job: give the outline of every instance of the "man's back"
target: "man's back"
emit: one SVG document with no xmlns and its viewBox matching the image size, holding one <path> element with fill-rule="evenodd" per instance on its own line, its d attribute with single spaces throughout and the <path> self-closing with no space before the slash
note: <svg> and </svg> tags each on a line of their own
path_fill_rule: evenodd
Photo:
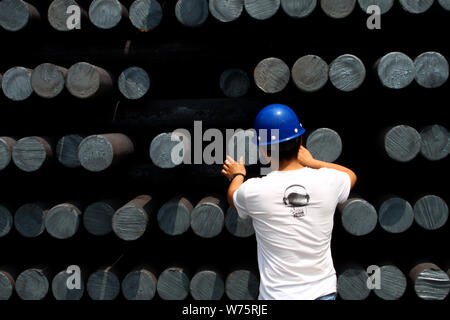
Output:
<svg viewBox="0 0 450 320">
<path fill-rule="evenodd" d="M 234 202 L 241 217 L 250 216 L 253 220 L 258 246 L 258 261 L 261 278 L 260 293 L 260 299 L 313 299 L 336 291 L 336 278 L 330 248 L 331 235 L 333 227 L 333 217 L 337 204 L 346 200 L 350 191 L 350 179 L 346 173 L 332 169 L 325 168 L 319 169 L 304 168 L 299 170 L 283 171 L 275 171 L 263 178 L 251 179 L 244 183 L 234 195 Z"/>
</svg>

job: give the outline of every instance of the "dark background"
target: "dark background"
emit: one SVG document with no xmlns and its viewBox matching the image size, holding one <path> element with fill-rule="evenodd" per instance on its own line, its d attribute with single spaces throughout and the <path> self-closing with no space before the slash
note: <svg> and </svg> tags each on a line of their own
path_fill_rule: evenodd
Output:
<svg viewBox="0 0 450 320">
<path fill-rule="evenodd" d="M 66 134 L 77 133 L 90 134 L 116 132 L 128 134 L 135 142 L 136 152 L 133 159 L 103 173 L 96 174 L 80 169 L 67 169 L 55 161 L 50 167 L 32 174 L 23 173 L 13 166 L 0 173 L 0 201 L 12 204 L 15 209 L 26 202 L 43 201 L 53 204 L 74 199 L 86 205 L 105 198 L 118 198 L 125 202 L 141 194 L 150 194 L 161 204 L 176 194 L 183 193 L 192 197 L 195 203 L 210 192 L 225 194 L 227 181 L 218 175 L 207 175 L 205 168 L 184 167 L 166 171 L 154 168 L 148 155 L 148 146 L 155 135 L 180 127 L 191 128 L 194 120 L 166 115 L 174 113 L 172 100 L 210 100 L 210 110 L 200 113 L 196 120 L 204 120 L 204 128 L 251 128 L 258 109 L 270 103 L 284 103 L 294 108 L 306 129 L 328 127 L 337 131 L 343 140 L 344 150 L 338 163 L 353 168 L 360 178 L 354 192 L 376 205 L 384 195 L 393 194 L 404 198 L 412 203 L 423 194 L 432 193 L 448 201 L 448 159 L 432 163 L 419 156 L 409 163 L 398 163 L 385 157 L 379 143 L 384 128 L 404 123 L 418 129 L 431 124 L 449 125 L 447 116 L 449 83 L 438 89 L 427 90 L 414 83 L 404 90 L 390 90 L 382 87 L 376 77 L 373 66 L 377 59 L 392 51 L 401 51 L 413 58 L 426 51 L 437 51 L 450 59 L 448 36 L 450 24 L 450 12 L 446 11 L 436 2 L 428 12 L 418 15 L 408 14 L 396 3 L 390 12 L 382 16 L 382 30 L 368 30 L 366 26 L 367 15 L 357 6 L 350 16 L 339 21 L 325 15 L 318 6 L 310 17 L 298 20 L 289 17 L 280 9 L 274 17 L 265 21 L 253 20 L 244 12 L 237 21 L 223 24 L 210 15 L 205 24 L 197 28 L 184 27 L 176 20 L 174 12 L 175 1 L 162 1 L 164 16 L 160 26 L 148 33 L 139 33 L 126 18 L 113 30 L 98 30 L 88 21 L 83 21 L 81 31 L 63 33 L 53 30 L 48 23 L 46 14 L 50 1 L 28 0 L 41 12 L 42 20 L 38 26 L 26 31 L 10 33 L 0 29 L 0 74 L 13 66 L 36 67 L 39 63 L 49 62 L 68 68 L 76 62 L 85 61 L 109 70 L 117 78 L 124 69 L 133 65 L 143 67 L 151 75 L 152 85 L 150 92 L 142 99 L 132 103 L 121 96 L 116 85 L 113 92 L 99 99 L 79 100 L 66 91 L 55 99 L 47 100 L 34 95 L 24 102 L 13 102 L 0 97 L 0 135 L 20 137 L 33 135 L 54 137 L 55 141 Z M 172 265 L 185 266 L 193 274 L 203 266 L 213 266 L 225 275 L 239 266 L 257 269 L 255 238 L 237 239 L 225 230 L 215 239 L 202 239 L 190 231 L 178 237 L 167 236 L 157 227 L 156 212 L 151 212 L 148 230 L 140 240 L 127 243 L 114 236 L 96 237 L 88 234 L 81 225 L 77 235 L 67 240 L 55 240 L 45 233 L 36 239 L 24 239 L 14 230 L 0 241 L 1 254 L 0 265 L 13 264 L 19 272 L 37 264 L 49 265 L 51 272 L 57 273 L 71 264 L 85 265 L 90 273 L 100 266 L 112 264 L 122 255 L 116 266 L 123 277 L 134 267 L 142 263 L 149 263 L 159 272 Z M 426 231 L 414 224 L 407 232 L 397 235 L 388 234 L 379 226 L 369 236 L 355 237 L 344 232 L 337 213 L 332 245 L 336 269 L 341 270 L 349 262 L 357 262 L 365 267 L 386 262 L 395 263 L 406 275 L 414 264 L 425 259 L 445 268 L 450 260 L 448 253 L 449 223 L 437 231 Z M 268 95 L 256 88 L 253 79 L 253 70 L 259 61 L 268 57 L 278 57 L 292 67 L 296 60 L 305 54 L 317 54 L 329 63 L 346 52 L 358 56 L 367 67 L 367 78 L 362 87 L 351 93 L 340 92 L 329 83 L 320 91 L 310 94 L 300 92 L 292 82 L 279 94 Z M 236 108 L 230 108 L 219 87 L 219 75 L 227 68 L 240 68 L 248 72 L 252 85 L 248 94 L 243 98 L 235 100 Z M 126 120 L 126 114 L 131 111 L 153 116 L 153 120 L 137 125 Z M 403 301 L 419 301 L 409 281 Z M 148 106 L 157 99 L 162 107 L 157 111 Z M 131 41 L 131 52 L 125 56 L 124 49 L 127 40 Z M 87 11 L 90 1 L 77 1 Z M 380 300 L 372 292 L 369 301 Z M 152 112 L 158 112 L 159 121 L 155 121 Z M 132 1 L 122 0 L 127 9 Z M 226 113 L 226 119 L 214 115 Z M 45 300 L 54 300 L 50 292 Z M 86 293 L 83 300 L 90 300 Z"/>
</svg>

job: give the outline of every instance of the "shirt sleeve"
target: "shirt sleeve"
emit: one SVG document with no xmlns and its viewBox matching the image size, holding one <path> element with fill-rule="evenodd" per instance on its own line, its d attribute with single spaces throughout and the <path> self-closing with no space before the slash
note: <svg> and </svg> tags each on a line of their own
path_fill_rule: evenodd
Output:
<svg viewBox="0 0 450 320">
<path fill-rule="evenodd" d="M 233 196 L 233 201 L 238 213 L 239 217 L 243 219 L 247 219 L 249 216 L 249 212 L 247 211 L 245 197 L 245 182 L 244 184 L 240 186 L 240 188 L 236 191 L 235 192 Z"/>
<path fill-rule="evenodd" d="M 337 181 L 336 185 L 338 186 L 338 204 L 342 204 L 344 202 L 348 199 L 350 193 L 351 181 L 350 176 L 346 173 L 341 171 L 335 170 L 336 172 Z"/>
</svg>

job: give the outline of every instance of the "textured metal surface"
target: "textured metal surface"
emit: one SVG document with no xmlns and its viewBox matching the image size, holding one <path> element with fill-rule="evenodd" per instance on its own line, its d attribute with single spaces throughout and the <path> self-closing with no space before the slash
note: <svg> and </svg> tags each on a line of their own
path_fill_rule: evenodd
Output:
<svg viewBox="0 0 450 320">
<path fill-rule="evenodd" d="M 205 0 L 178 0 L 175 7 L 175 14 L 179 22 L 186 26 L 194 27 L 202 25 L 206 20 L 208 18 L 209 12 L 208 2 Z"/>
<path fill-rule="evenodd" d="M 214 300 L 219 300 L 223 297 L 225 289 L 224 290 L 225 285 L 221 277 L 214 271 L 209 270 L 205 270 L 199 272 L 195 274 L 190 283 L 190 292 L 192 297 L 196 300 L 205 300 L 209 301 Z"/>
<path fill-rule="evenodd" d="M 284 12 L 291 17 L 296 18 L 303 18 L 308 16 L 313 12 L 317 5 L 317 0 L 281 0 L 281 6 Z"/>
<path fill-rule="evenodd" d="M 31 76 L 32 70 L 22 67 L 13 67 L 5 72 L 3 75 L 1 85 L 2 85 L 2 89 L 6 97 L 14 101 L 22 101 L 27 99 L 32 95 L 33 91 L 31 84 Z"/>
<path fill-rule="evenodd" d="M 30 13 L 29 4 L 21 0 L 4 0 L 0 2 L 0 26 L 9 31 L 18 31 L 26 27 L 30 19 Z"/>
<path fill-rule="evenodd" d="M 233 21 L 237 19 L 241 16 L 243 10 L 244 4 L 244 0 L 209 0 L 209 10 L 212 15 L 218 20 L 222 22 L 229 22 Z"/>
<path fill-rule="evenodd" d="M 12 150 L 13 146 L 16 142 L 15 140 L 9 137 L 0 137 L 0 170 L 7 168 L 11 161 L 12 154 Z"/>
<path fill-rule="evenodd" d="M 290 72 L 289 68 L 285 62 L 280 59 L 271 57 L 260 61 L 254 70 L 254 79 L 256 84 L 260 89 L 266 93 L 276 93 L 282 91 L 288 85 L 290 78 Z"/>
<path fill-rule="evenodd" d="M 228 232 L 237 237 L 246 238 L 252 236 L 255 232 L 253 226 L 252 219 L 250 218 L 244 219 L 240 218 L 235 208 L 229 207 L 226 214 L 225 219 L 225 225 Z"/>
<path fill-rule="evenodd" d="M 129 241 L 136 240 L 141 237 L 144 233 L 146 229 L 148 221 L 148 216 L 146 212 L 142 209 L 131 206 L 125 206 L 120 209 L 113 215 L 112 222 L 112 227 L 116 235 L 121 239 Z"/>
<path fill-rule="evenodd" d="M 83 281 L 80 281 L 80 289 L 74 288 L 69 290 L 67 282 L 69 278 L 74 275 L 67 273 L 67 271 L 63 270 L 54 277 L 52 281 L 52 291 L 53 295 L 56 300 L 79 300 L 84 296 L 85 286 Z"/>
<path fill-rule="evenodd" d="M 185 154 L 189 154 L 190 143 L 187 138 L 179 133 L 161 133 L 153 139 L 150 145 L 149 151 L 150 157 L 153 163 L 160 168 L 166 169 L 173 168 L 181 164 L 185 155 Z"/>
<path fill-rule="evenodd" d="M 65 77 L 67 73 L 67 70 L 63 68 L 50 63 L 44 63 L 37 66 L 33 71 L 31 75 L 31 85 L 35 93 L 44 98 L 53 98 L 57 96 L 61 93 L 65 86 Z"/>
<path fill-rule="evenodd" d="M 416 14 L 420 14 L 425 12 L 429 9 L 430 9 L 434 2 L 434 0 L 399 0 L 400 3 L 402 8 L 406 11 L 410 13 Z"/>
<path fill-rule="evenodd" d="M 105 137 L 101 135 L 94 135 L 86 138 L 79 144 L 78 153 L 78 158 L 80 163 L 82 167 L 90 171 L 97 172 L 104 171 L 112 165 L 114 157 L 114 151 L 113 146 L 109 140 Z"/>
<path fill-rule="evenodd" d="M 324 87 L 328 80 L 328 76 L 329 70 L 328 64 L 321 58 L 317 56 L 313 55 L 308 55 L 300 58 L 296 61 L 292 69 L 292 78 L 297 88 L 303 91 L 308 92 L 314 92 L 319 90 Z"/>
<path fill-rule="evenodd" d="M 56 153 L 58 161 L 64 166 L 70 168 L 76 168 L 81 166 L 78 157 L 78 148 L 80 144 L 84 138 L 82 136 L 75 134 L 71 135 L 62 136 L 58 141 L 56 148 Z"/>
<path fill-rule="evenodd" d="M 426 195 L 418 200 L 414 205 L 414 209 L 415 221 L 423 228 L 427 230 L 436 230 L 444 226 L 448 220 L 448 216 L 449 212 L 448 207 L 445 201 L 441 198 L 437 196 L 433 195 Z"/>
<path fill-rule="evenodd" d="M 71 30 L 67 27 L 67 21 L 72 14 L 67 13 L 67 8 L 74 5 L 80 7 L 80 5 L 74 0 L 55 0 L 51 2 L 49 7 L 47 17 L 48 15 L 48 20 L 51 26 L 55 29 L 59 31 L 67 31 Z"/>
<path fill-rule="evenodd" d="M 17 167 L 23 171 L 28 172 L 33 172 L 39 170 L 49 159 L 52 155 L 51 147 L 48 142 L 44 139 L 39 137 L 26 137 L 17 141 L 13 148 L 12 157 L 14 163 Z"/>
<path fill-rule="evenodd" d="M 223 200 L 218 198 L 203 198 L 195 207 L 191 214 L 191 227 L 195 234 L 201 237 L 206 238 L 212 238 L 220 234 L 223 228 L 224 224 L 224 219 Z"/>
<path fill-rule="evenodd" d="M 220 87 L 225 96 L 232 98 L 238 98 L 246 95 L 250 87 L 250 80 L 246 72 L 240 69 L 227 69 L 221 74 L 220 79 Z"/>
<path fill-rule="evenodd" d="M 448 296 L 450 289 L 450 282 L 449 277 L 444 271 L 428 268 L 427 268 L 420 272 L 414 283 L 414 289 L 418 297 L 425 300 L 444 300 Z"/>
<path fill-rule="evenodd" d="M 280 6 L 280 0 L 244 0 L 244 5 L 247 13 L 253 18 L 259 20 L 265 20 L 270 18 L 276 14 Z"/>
<path fill-rule="evenodd" d="M 183 197 L 176 197 L 163 204 L 160 208 L 157 215 L 157 219 L 160 229 L 164 232 L 169 235 L 178 235 L 182 234 L 188 230 L 190 226 L 190 218 L 193 207 L 189 200 Z"/>
<path fill-rule="evenodd" d="M 142 31 L 149 31 L 155 29 L 161 22 L 163 17 L 163 13 L 162 8 L 158 1 L 154 0 L 135 0 L 130 7 L 129 15 L 132 23 L 136 28 Z"/>
<path fill-rule="evenodd" d="M 157 284 L 157 278 L 148 270 L 142 268 L 140 269 L 134 270 L 129 273 L 125 277 L 122 282 L 122 292 L 126 300 L 150 300 L 154 298 L 156 292 Z"/>
<path fill-rule="evenodd" d="M 344 300 L 365 300 L 369 296 L 370 292 L 367 286 L 368 275 L 362 267 L 358 266 L 349 266 L 343 273 L 339 274 L 337 281 L 337 287 L 338 295 Z"/>
<path fill-rule="evenodd" d="M 439 53 L 435 52 L 425 52 L 417 57 L 414 62 L 415 66 L 415 78 L 418 84 L 426 88 L 436 88 L 440 87 L 446 83 L 449 77 L 449 66 L 448 62 L 444 56 Z"/>
<path fill-rule="evenodd" d="M 391 265 L 387 265 L 380 267 L 380 289 L 372 289 L 376 295 L 384 300 L 397 300 L 401 298 L 404 294 L 406 290 L 407 286 L 407 280 L 405 276 L 402 271 L 395 266 Z"/>
<path fill-rule="evenodd" d="M 147 93 L 150 88 L 150 79 L 146 71 L 141 68 L 137 67 L 130 67 L 123 71 L 119 77 L 118 83 L 119 89 L 123 96 L 129 99 L 135 100 L 143 97 Z"/>
<path fill-rule="evenodd" d="M 403 199 L 396 197 L 392 197 L 383 202 L 380 207 L 378 211 L 379 219 L 380 226 L 385 230 L 391 233 L 400 233 L 404 232 L 410 228 L 414 221 L 414 211 L 410 203 Z"/>
<path fill-rule="evenodd" d="M 337 58 L 330 64 L 329 75 L 331 83 L 338 89 L 345 92 L 349 92 L 358 89 L 363 83 L 366 77 L 366 70 L 364 65 L 362 61 L 357 57 L 349 54 L 345 54 Z"/>
<path fill-rule="evenodd" d="M 182 268 L 171 267 L 163 271 L 160 275 L 158 279 L 157 287 L 157 291 L 160 297 L 164 300 L 182 300 L 186 299 L 189 293 L 190 279 Z"/>
<path fill-rule="evenodd" d="M 258 298 L 259 288 L 259 277 L 252 272 L 248 270 L 236 270 L 228 275 L 225 282 L 225 291 L 228 298 L 232 300 L 255 300 Z"/>
<path fill-rule="evenodd" d="M 378 218 L 376 209 L 368 202 L 366 200 L 355 198 L 346 201 L 343 205 L 341 211 L 341 218 L 342 224 L 345 230 L 349 233 L 356 236 L 363 236 L 368 234 L 372 232 L 376 227 Z"/>
<path fill-rule="evenodd" d="M 450 134 L 446 128 L 442 126 L 438 125 L 432 125 L 424 128 L 420 131 L 421 138 L 422 142 L 421 151 L 422 156 L 431 161 L 436 161 L 441 160 L 447 157 L 450 151 Z"/>
<path fill-rule="evenodd" d="M 13 224 L 13 218 L 11 213 L 9 209 L 5 206 L 0 204 L 0 238 L 5 236 L 11 231 Z"/>
<path fill-rule="evenodd" d="M 104 201 L 102 201 L 93 203 L 86 208 L 83 214 L 83 224 L 86 230 L 91 234 L 95 235 L 100 236 L 108 234 L 112 231 L 112 218 L 116 210 L 112 205 Z"/>
<path fill-rule="evenodd" d="M 0 301 L 10 300 L 14 290 L 14 282 L 12 278 L 9 274 L 4 271 L 0 271 Z"/>
<path fill-rule="evenodd" d="M 315 130 L 309 134 L 306 142 L 306 147 L 311 153 L 314 158 L 318 160 L 329 162 L 333 162 L 337 160 L 340 156 L 342 152 L 342 141 L 338 133 L 332 129 L 326 128 L 321 128 Z"/>
<path fill-rule="evenodd" d="M 69 68 L 66 80 L 66 87 L 73 96 L 80 98 L 89 98 L 98 95 L 103 88 L 112 85 L 112 80 L 108 74 L 102 69 L 85 62 L 80 62 L 73 65 Z"/>
<path fill-rule="evenodd" d="M 78 158 L 82 167 L 90 171 L 95 172 L 103 171 L 107 169 L 116 162 L 128 156 L 134 152 L 134 144 L 128 136 L 120 133 L 108 133 L 110 134 L 93 135 L 86 138 L 80 143 L 78 150 Z"/>
<path fill-rule="evenodd" d="M 112 219 L 112 227 L 115 234 L 120 238 L 127 241 L 131 241 L 136 240 L 144 234 L 148 224 L 150 212 L 147 212 L 146 209 L 152 200 L 151 196 L 143 195 L 137 197 L 116 211 Z"/>
<path fill-rule="evenodd" d="M 377 65 L 377 73 L 380 80 L 383 85 L 388 88 L 395 89 L 402 89 L 410 85 L 413 81 L 415 77 L 415 69 L 414 62 L 406 55 L 402 53 L 398 52 L 393 52 L 388 54 L 381 58 Z"/>
<path fill-rule="evenodd" d="M 80 217 L 82 213 L 80 209 L 74 205 L 68 203 L 64 203 L 55 206 L 49 210 L 46 216 L 45 221 L 45 226 L 48 233 L 53 237 L 57 239 L 67 239 L 75 235 L 78 230 L 80 222 Z"/>
<path fill-rule="evenodd" d="M 361 9 L 365 12 L 367 12 L 367 8 L 372 5 L 376 5 L 380 8 L 381 14 L 384 14 L 391 10 L 393 6 L 394 2 L 394 0 L 358 0 Z"/>
<path fill-rule="evenodd" d="M 445 9 L 450 11 L 450 0 L 438 0 L 439 4 Z"/>
<path fill-rule="evenodd" d="M 90 275 L 87 282 L 87 290 L 88 294 L 92 300 L 112 300 L 116 299 L 120 292 L 120 288 L 121 284 L 117 276 L 113 272 L 105 270 L 98 270 Z"/>
<path fill-rule="evenodd" d="M 320 4 L 322 9 L 329 17 L 337 19 L 345 18 L 351 14 L 355 8 L 356 0 L 321 0 Z"/>
<path fill-rule="evenodd" d="M 29 203 L 23 205 L 17 209 L 14 218 L 14 224 L 17 231 L 23 236 L 29 238 L 33 238 L 39 236 L 45 229 L 45 218 L 46 212 L 43 207 L 43 206 L 37 203 Z"/>
<path fill-rule="evenodd" d="M 405 125 L 400 125 L 395 127 L 394 127 L 387 132 L 384 138 L 384 148 L 388 156 L 394 160 L 401 162 L 408 162 L 414 159 L 419 153 L 421 149 L 421 137 L 419 133 L 413 128 L 409 126 Z"/>
<path fill-rule="evenodd" d="M 46 276 L 41 269 L 28 269 L 21 273 L 18 277 L 16 281 L 16 291 L 19 297 L 23 300 L 43 300 L 48 293 L 49 289 L 49 282 Z"/>
<path fill-rule="evenodd" d="M 89 18 L 92 23 L 99 28 L 104 29 L 111 29 L 119 24 L 122 18 L 124 8 L 121 3 L 117 0 L 95 0 L 91 2 L 89 9 Z"/>
</svg>

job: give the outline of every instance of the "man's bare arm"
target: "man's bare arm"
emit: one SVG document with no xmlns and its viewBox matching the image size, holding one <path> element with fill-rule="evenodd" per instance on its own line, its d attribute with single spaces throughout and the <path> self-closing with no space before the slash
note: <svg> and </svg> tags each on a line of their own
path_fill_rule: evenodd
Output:
<svg viewBox="0 0 450 320">
<path fill-rule="evenodd" d="M 234 194 L 244 182 L 246 171 L 243 158 L 241 157 L 239 163 L 235 161 L 229 156 L 227 156 L 227 161 L 226 159 L 223 167 L 222 174 L 226 176 L 228 179 L 232 179 L 231 183 L 228 189 L 227 195 L 227 199 L 230 206 L 236 209 L 234 203 L 233 198 Z"/>
<path fill-rule="evenodd" d="M 351 182 L 351 188 L 352 190 L 357 181 L 357 176 L 352 170 L 340 165 L 314 159 L 309 151 L 305 148 L 302 145 L 299 151 L 298 159 L 301 164 L 308 167 L 315 169 L 325 168 L 329 168 L 344 172 L 348 174 L 350 178 Z"/>
</svg>

